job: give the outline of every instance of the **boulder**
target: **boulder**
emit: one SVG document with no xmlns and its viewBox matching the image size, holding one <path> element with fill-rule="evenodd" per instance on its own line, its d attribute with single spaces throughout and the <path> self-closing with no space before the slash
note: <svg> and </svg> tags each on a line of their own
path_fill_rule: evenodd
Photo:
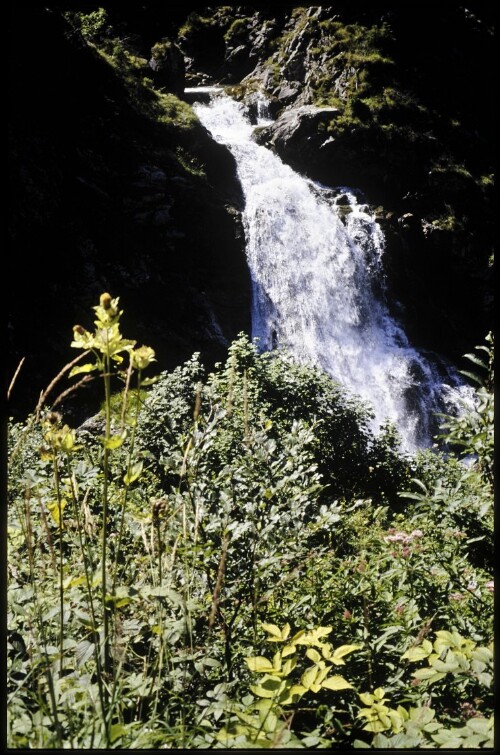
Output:
<svg viewBox="0 0 500 755">
<path fill-rule="evenodd" d="M 156 86 L 163 88 L 181 97 L 185 87 L 185 68 L 184 57 L 179 47 L 173 42 L 167 39 L 163 39 L 154 45 L 151 50 L 151 57 L 148 64 L 153 73 L 153 80 Z"/>
<path fill-rule="evenodd" d="M 300 170 L 305 170 L 310 159 L 320 148 L 325 139 L 326 128 L 331 121 L 337 117 L 340 111 L 334 107 L 320 107 L 309 105 L 286 109 L 272 125 L 260 130 L 257 136 L 259 143 L 269 146 L 294 167 Z"/>
</svg>

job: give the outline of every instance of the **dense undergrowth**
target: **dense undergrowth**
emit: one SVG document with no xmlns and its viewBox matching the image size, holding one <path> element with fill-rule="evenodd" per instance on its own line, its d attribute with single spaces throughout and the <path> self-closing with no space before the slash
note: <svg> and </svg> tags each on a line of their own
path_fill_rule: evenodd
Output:
<svg viewBox="0 0 500 755">
<path fill-rule="evenodd" d="M 66 391 L 64 371 L 42 396 L 33 415 L 9 427 L 8 598 L 8 745 L 12 748 L 81 748 L 372 747 L 490 747 L 493 741 L 492 645 L 493 641 L 493 338 L 470 357 L 484 375 L 476 376 L 476 401 L 459 418 L 443 418 L 442 448 L 409 456 L 399 452 L 397 433 L 389 426 L 376 438 L 369 430 L 369 410 L 318 370 L 298 365 L 281 353 L 261 354 L 245 335 L 231 344 L 226 362 L 207 375 L 196 355 L 174 371 L 145 379 L 143 373 L 155 359 L 153 351 L 121 336 L 119 301 L 104 294 L 95 310 L 95 331 L 76 325 L 72 347 L 84 350 L 86 361 L 73 360 L 69 374 L 77 382 L 95 377 L 103 384 L 103 412 L 74 430 L 66 425 L 53 394 Z"/>
</svg>

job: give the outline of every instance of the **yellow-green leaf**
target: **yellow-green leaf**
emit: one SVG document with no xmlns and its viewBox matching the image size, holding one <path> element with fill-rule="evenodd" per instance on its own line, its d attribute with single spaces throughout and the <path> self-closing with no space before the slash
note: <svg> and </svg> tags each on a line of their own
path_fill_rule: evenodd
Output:
<svg viewBox="0 0 500 755">
<path fill-rule="evenodd" d="M 322 643 L 320 641 L 321 638 L 329 635 L 332 631 L 332 627 L 321 627 L 321 626 L 303 633 L 299 638 L 299 633 L 292 638 L 292 643 L 299 644 L 317 646 L 321 647 Z"/>
<path fill-rule="evenodd" d="M 273 636 L 274 639 L 268 638 L 268 641 L 282 641 L 282 633 L 278 626 L 273 624 L 265 623 L 260 624 L 264 630 Z"/>
<path fill-rule="evenodd" d="M 297 661 L 296 657 L 294 657 L 286 660 L 284 664 L 283 663 L 282 673 L 285 677 L 289 675 L 291 671 L 295 668 Z"/>
<path fill-rule="evenodd" d="M 86 576 L 83 575 L 76 577 L 70 577 L 72 576 L 67 577 L 64 583 L 64 587 L 65 589 L 81 585 L 81 584 L 85 583 L 85 577 Z"/>
<path fill-rule="evenodd" d="M 112 743 L 119 739 L 123 734 L 127 733 L 127 727 L 119 723 L 115 724 L 112 724 L 110 728 L 110 742 Z"/>
<path fill-rule="evenodd" d="M 376 733 L 384 731 L 390 727 L 390 725 L 385 725 L 379 720 L 377 720 L 372 722 L 368 723 L 363 727 L 362 726 L 363 730 Z"/>
<path fill-rule="evenodd" d="M 314 666 L 309 668 L 302 674 L 301 679 L 301 683 L 306 689 L 310 689 L 315 681 L 319 670 L 317 666 Z"/>
<path fill-rule="evenodd" d="M 125 439 L 127 434 L 126 430 L 120 434 L 112 435 L 111 437 L 103 439 L 103 446 L 109 450 L 114 450 L 120 447 L 123 443 Z"/>
<path fill-rule="evenodd" d="M 290 643 L 290 644 L 294 646 L 297 644 L 299 644 L 300 640 L 304 637 L 306 633 L 305 630 L 301 629 L 291 638 Z"/>
<path fill-rule="evenodd" d="M 273 665 L 267 658 L 260 656 L 255 656 L 246 658 L 244 658 L 250 670 L 259 673 L 272 672 L 274 669 Z"/>
<path fill-rule="evenodd" d="M 351 689 L 354 687 L 341 676 L 337 675 L 326 678 L 321 684 L 321 687 L 335 691 L 346 689 Z"/>
<path fill-rule="evenodd" d="M 261 685 L 249 685 L 249 688 L 253 694 L 259 697 L 264 698 L 274 698 L 276 695 L 276 691 L 271 689 L 267 689 Z"/>
<path fill-rule="evenodd" d="M 333 653 L 330 657 L 331 662 L 337 665 L 344 665 L 345 661 L 341 660 L 342 658 L 360 648 L 362 646 L 358 644 L 352 644 L 350 645 L 343 645 L 335 649 Z"/>
<path fill-rule="evenodd" d="M 410 662 L 416 662 L 424 659 L 428 657 L 432 651 L 432 645 L 430 650 L 422 645 L 418 645 L 410 648 L 402 655 L 402 659 L 406 659 Z"/>
<path fill-rule="evenodd" d="M 128 486 L 138 479 L 142 471 L 143 467 L 143 463 L 144 462 L 140 461 L 130 466 L 123 478 L 124 484 Z"/>
<path fill-rule="evenodd" d="M 318 664 L 322 662 L 322 658 L 320 654 L 313 648 L 309 648 L 306 652 L 306 656 L 312 661 L 316 664 Z"/>
<path fill-rule="evenodd" d="M 84 373 L 88 373 L 97 369 L 97 364 L 87 363 L 82 365 L 77 365 L 71 369 L 68 377 L 71 377 L 80 374 Z"/>
<path fill-rule="evenodd" d="M 359 693 L 359 697 L 364 704 L 368 706 L 371 706 L 374 701 L 374 696 L 370 693 L 366 692 L 364 693 Z"/>
<path fill-rule="evenodd" d="M 56 501 L 47 504 L 47 507 L 55 523 L 58 527 L 62 525 L 62 515 L 67 504 L 67 502 L 65 499 L 61 499 L 60 504 Z"/>
<path fill-rule="evenodd" d="M 283 693 L 279 700 L 281 705 L 287 705 L 298 702 L 298 701 L 303 695 L 307 690 L 303 685 L 297 684 L 298 685 L 293 685 L 287 690 Z"/>
</svg>

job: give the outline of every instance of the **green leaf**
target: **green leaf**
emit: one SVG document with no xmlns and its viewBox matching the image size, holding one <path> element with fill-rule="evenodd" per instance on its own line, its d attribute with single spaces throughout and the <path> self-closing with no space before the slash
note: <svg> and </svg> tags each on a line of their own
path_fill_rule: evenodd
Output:
<svg viewBox="0 0 500 755">
<path fill-rule="evenodd" d="M 390 722 L 386 725 L 379 720 L 378 720 L 367 723 L 362 729 L 371 732 L 381 732 L 386 730 L 390 728 Z"/>
<path fill-rule="evenodd" d="M 456 749 L 461 747 L 463 743 L 463 739 L 455 735 L 452 731 L 443 730 L 435 734 L 431 735 L 434 741 L 439 744 L 441 750 L 443 748 L 450 749 Z"/>
<path fill-rule="evenodd" d="M 88 373 L 97 369 L 97 364 L 87 363 L 86 364 L 74 366 L 69 373 L 68 377 L 71 377 L 80 374 L 84 373 Z"/>
<path fill-rule="evenodd" d="M 285 689 L 281 695 L 279 701 L 281 705 L 287 705 L 297 703 L 303 695 L 308 690 L 303 685 L 298 684 L 292 685 L 289 689 Z"/>
<path fill-rule="evenodd" d="M 477 647 L 472 651 L 471 656 L 473 659 L 487 664 L 491 662 L 493 658 L 493 653 L 489 648 L 485 647 Z"/>
<path fill-rule="evenodd" d="M 282 668 L 282 672 L 281 672 L 284 677 L 287 677 L 294 668 L 295 668 L 297 661 L 296 657 L 292 657 L 294 658 L 290 658 L 285 661 Z"/>
<path fill-rule="evenodd" d="M 485 718 L 475 717 L 467 720 L 466 726 L 474 732 L 474 733 L 487 735 L 489 731 L 493 728 L 493 719 L 489 720 Z"/>
<path fill-rule="evenodd" d="M 140 461 L 130 466 L 123 478 L 124 484 L 129 487 L 132 483 L 138 479 L 142 471 L 143 467 L 143 461 Z"/>
<path fill-rule="evenodd" d="M 249 685 L 249 688 L 255 696 L 262 698 L 266 698 L 270 699 L 276 697 L 276 690 L 267 689 L 261 685 Z"/>
<path fill-rule="evenodd" d="M 406 659 L 410 662 L 416 662 L 424 659 L 428 657 L 432 651 L 432 646 L 430 642 L 424 640 L 427 644 L 418 645 L 410 648 L 402 655 L 402 659 Z"/>
<path fill-rule="evenodd" d="M 364 704 L 370 707 L 373 703 L 375 698 L 374 697 L 371 693 L 366 692 L 364 693 L 359 693 L 359 697 Z"/>
<path fill-rule="evenodd" d="M 250 685 L 250 690 L 259 697 L 268 698 L 272 698 L 278 695 L 285 689 L 286 683 L 276 676 L 266 675 L 259 685 Z"/>
<path fill-rule="evenodd" d="M 313 648 L 309 648 L 306 652 L 306 656 L 312 661 L 316 664 L 318 664 L 322 662 L 322 658 L 320 654 Z"/>
<path fill-rule="evenodd" d="M 58 527 L 62 527 L 62 515 L 67 504 L 67 500 L 63 499 L 60 502 L 60 504 L 56 501 L 47 504 L 47 507 L 55 523 Z"/>
<path fill-rule="evenodd" d="M 128 727 L 119 723 L 115 724 L 112 724 L 110 728 L 110 739 L 111 743 L 113 743 L 122 736 L 127 733 Z"/>
<path fill-rule="evenodd" d="M 301 682 L 303 686 L 307 689 L 311 689 L 311 688 L 315 681 L 319 670 L 317 666 L 314 666 L 309 668 L 302 674 L 301 678 Z"/>
<path fill-rule="evenodd" d="M 75 650 L 75 654 L 76 662 L 77 666 L 81 666 L 93 655 L 95 648 L 95 644 L 83 639 L 77 646 Z"/>
<path fill-rule="evenodd" d="M 150 386 L 154 384 L 159 381 L 159 376 L 155 376 L 155 377 L 148 378 L 141 381 L 140 386 L 141 388 Z"/>
<path fill-rule="evenodd" d="M 343 645 L 335 649 L 333 655 L 331 655 L 329 659 L 333 663 L 337 665 L 344 665 L 345 662 L 341 659 L 347 655 L 362 647 L 361 645 L 357 644 L 353 644 L 351 645 Z"/>
<path fill-rule="evenodd" d="M 127 431 L 125 430 L 120 434 L 112 435 L 111 437 L 103 439 L 103 446 L 109 450 L 114 450 L 120 447 L 123 443 L 127 435 Z"/>
<path fill-rule="evenodd" d="M 273 665 L 267 658 L 260 656 L 253 656 L 251 657 L 245 658 L 248 668 L 252 671 L 259 673 L 265 673 L 272 672 L 274 669 Z"/>
<path fill-rule="evenodd" d="M 353 689 L 353 686 L 348 682 L 340 675 L 336 675 L 327 678 L 321 683 L 321 687 L 335 691 L 346 689 Z"/>
</svg>

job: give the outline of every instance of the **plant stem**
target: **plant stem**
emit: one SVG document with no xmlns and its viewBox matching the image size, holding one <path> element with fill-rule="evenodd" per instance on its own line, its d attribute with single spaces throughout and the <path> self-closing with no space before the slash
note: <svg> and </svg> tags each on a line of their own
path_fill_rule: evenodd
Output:
<svg viewBox="0 0 500 755">
<path fill-rule="evenodd" d="M 107 602 L 107 581 L 106 577 L 107 555 L 108 500 L 109 453 L 106 442 L 103 451 L 103 471 L 104 475 L 103 486 L 103 513 L 101 547 L 101 586 L 103 621 L 103 649 L 105 684 L 105 706 L 107 707 L 109 698 L 107 684 L 110 680 L 111 674 L 110 640 L 109 631 L 109 608 Z M 111 418 L 110 403 L 110 362 L 109 355 L 104 356 L 104 371 L 103 375 L 105 395 L 105 440 L 108 441 L 110 437 Z M 106 744 L 109 745 L 109 727 L 106 720 Z"/>
<path fill-rule="evenodd" d="M 82 526 L 78 504 L 75 481 L 72 472 L 69 456 L 68 457 L 68 473 L 71 483 L 72 498 L 77 525 L 79 544 L 83 562 L 89 609 L 90 611 L 94 633 L 97 627 L 95 610 L 92 595 L 92 588 L 89 567 L 91 560 L 90 554 L 86 554 L 86 547 L 85 534 Z M 105 721 L 106 715 L 105 696 L 103 684 L 100 654 L 97 641 L 94 642 L 97 680 L 103 723 Z"/>
<path fill-rule="evenodd" d="M 113 577 L 112 594 L 115 595 L 118 573 L 118 563 L 123 536 L 125 516 L 125 511 L 128 497 L 129 485 L 125 485 L 121 510 L 119 530 L 114 564 Z M 139 369 L 138 376 L 137 389 L 135 407 L 134 418 L 130 440 L 128 461 L 127 472 L 130 472 L 132 462 L 132 458 L 135 442 L 135 435 L 140 406 L 140 396 L 141 372 Z M 122 413 L 122 424 L 124 421 L 125 409 Z M 130 374 L 130 369 L 128 373 L 128 379 Z"/>
<path fill-rule="evenodd" d="M 63 572 L 63 540 L 62 536 L 63 526 L 63 514 L 61 502 L 60 486 L 57 454 L 55 448 L 53 448 L 53 457 L 54 483 L 58 509 L 59 523 L 59 592 L 60 614 L 60 631 L 59 635 L 60 655 L 60 674 L 62 677 L 63 669 L 63 653 L 64 631 L 64 595 Z"/>
</svg>

